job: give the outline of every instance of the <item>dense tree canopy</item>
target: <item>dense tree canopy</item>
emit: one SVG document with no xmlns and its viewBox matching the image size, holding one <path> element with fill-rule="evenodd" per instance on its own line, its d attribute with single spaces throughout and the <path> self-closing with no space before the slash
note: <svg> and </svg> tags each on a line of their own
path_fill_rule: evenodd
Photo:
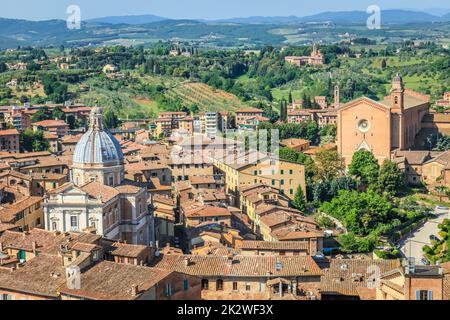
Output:
<svg viewBox="0 0 450 320">
<path fill-rule="evenodd" d="M 355 152 L 352 158 L 352 161 L 349 167 L 349 174 L 350 174 L 360 179 L 361 182 L 365 184 L 372 184 L 376 182 L 378 177 L 379 168 L 380 168 L 377 160 L 374 156 L 372 152 L 364 150 L 360 150 Z"/>
<path fill-rule="evenodd" d="M 405 187 L 405 177 L 403 173 L 395 162 L 389 160 L 385 160 L 382 166 L 381 166 L 378 178 L 378 187 L 381 192 L 385 192 L 392 195 L 395 195 Z"/>
<path fill-rule="evenodd" d="M 49 146 L 49 142 L 44 137 L 44 132 L 39 130 L 35 131 L 31 130 L 33 129 L 28 129 L 20 133 L 20 145 L 23 151 L 27 152 L 31 152 L 42 151 L 48 150 Z"/>
</svg>

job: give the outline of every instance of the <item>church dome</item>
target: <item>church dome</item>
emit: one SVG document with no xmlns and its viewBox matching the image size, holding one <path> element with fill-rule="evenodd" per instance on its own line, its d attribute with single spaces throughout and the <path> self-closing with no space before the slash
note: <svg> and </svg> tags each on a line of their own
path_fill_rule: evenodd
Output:
<svg viewBox="0 0 450 320">
<path fill-rule="evenodd" d="M 108 131 L 104 129 L 103 120 L 102 109 L 98 107 L 94 107 L 91 112 L 90 117 L 90 124 L 89 129 L 81 138 L 75 148 L 73 158 L 73 163 L 82 164 L 122 164 L 124 159 L 121 146 L 115 137 Z"/>
</svg>

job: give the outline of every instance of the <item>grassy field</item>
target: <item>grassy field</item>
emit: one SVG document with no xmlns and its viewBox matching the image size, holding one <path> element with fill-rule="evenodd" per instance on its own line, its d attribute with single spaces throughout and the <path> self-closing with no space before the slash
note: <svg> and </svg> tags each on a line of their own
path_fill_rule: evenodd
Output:
<svg viewBox="0 0 450 320">
<path fill-rule="evenodd" d="M 193 83 L 192 82 L 181 84 L 171 89 L 165 94 L 172 99 L 180 99 L 185 105 L 197 105 L 201 111 L 235 111 L 240 108 L 246 107 L 247 106 L 234 95 L 218 89 L 215 89 L 205 84 L 199 83 Z"/>
</svg>

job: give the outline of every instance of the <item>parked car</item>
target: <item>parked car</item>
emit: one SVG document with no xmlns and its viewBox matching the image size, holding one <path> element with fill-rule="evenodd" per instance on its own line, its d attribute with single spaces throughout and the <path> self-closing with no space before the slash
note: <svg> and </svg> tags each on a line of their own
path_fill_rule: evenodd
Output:
<svg viewBox="0 0 450 320">
<path fill-rule="evenodd" d="M 324 233 L 325 237 L 332 237 L 333 235 L 333 230 L 325 230 Z"/>
<path fill-rule="evenodd" d="M 322 252 L 318 251 L 315 256 L 316 258 L 323 259 L 325 258 L 325 256 Z"/>
<path fill-rule="evenodd" d="M 429 239 L 433 241 L 433 240 L 436 241 L 440 241 L 440 240 L 437 236 L 433 235 L 431 235 L 430 234 Z"/>
<path fill-rule="evenodd" d="M 439 205 L 434 209 L 439 210 L 448 210 L 448 207 Z"/>
</svg>

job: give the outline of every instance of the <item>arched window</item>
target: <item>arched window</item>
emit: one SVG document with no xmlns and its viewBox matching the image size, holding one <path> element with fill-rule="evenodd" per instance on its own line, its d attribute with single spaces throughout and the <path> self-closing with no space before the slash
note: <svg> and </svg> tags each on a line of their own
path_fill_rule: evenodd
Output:
<svg viewBox="0 0 450 320">
<path fill-rule="evenodd" d="M 394 98 L 394 102 L 397 106 L 398 102 L 398 96 L 395 96 Z"/>
</svg>

